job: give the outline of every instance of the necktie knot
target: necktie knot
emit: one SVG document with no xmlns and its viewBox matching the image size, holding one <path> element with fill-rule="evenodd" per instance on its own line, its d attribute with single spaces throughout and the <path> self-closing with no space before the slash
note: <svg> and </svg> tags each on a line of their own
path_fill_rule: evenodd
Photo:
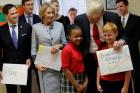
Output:
<svg viewBox="0 0 140 93">
<path fill-rule="evenodd" d="M 31 24 L 31 17 L 33 16 L 29 15 L 28 14 L 27 19 L 29 24 Z"/>
<path fill-rule="evenodd" d="M 11 25 L 12 29 L 15 29 L 16 25 Z"/>
</svg>

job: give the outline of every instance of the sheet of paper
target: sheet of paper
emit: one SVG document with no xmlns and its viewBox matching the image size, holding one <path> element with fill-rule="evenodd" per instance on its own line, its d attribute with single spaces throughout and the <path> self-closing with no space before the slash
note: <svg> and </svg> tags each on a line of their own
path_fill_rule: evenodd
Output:
<svg viewBox="0 0 140 93">
<path fill-rule="evenodd" d="M 116 51 L 112 48 L 99 51 L 95 52 L 97 53 L 98 62 L 101 74 L 101 75 L 105 75 L 117 73 L 126 71 L 133 70 L 132 61 L 131 59 L 129 50 L 128 45 L 123 46 L 119 51 Z"/>
<path fill-rule="evenodd" d="M 46 66 L 48 68 L 53 69 L 59 71 L 61 70 L 61 64 L 62 66 L 61 61 L 61 50 L 59 50 L 59 52 L 55 54 L 51 54 L 51 47 L 42 45 L 39 45 L 39 49 L 35 60 L 35 64 L 42 64 Z"/>
<path fill-rule="evenodd" d="M 8 64 L 4 63 L 3 65 L 2 74 L 3 80 L 2 78 L 1 83 L 6 84 L 23 85 L 27 85 L 27 81 L 28 69 L 28 65 L 20 64 Z"/>
</svg>

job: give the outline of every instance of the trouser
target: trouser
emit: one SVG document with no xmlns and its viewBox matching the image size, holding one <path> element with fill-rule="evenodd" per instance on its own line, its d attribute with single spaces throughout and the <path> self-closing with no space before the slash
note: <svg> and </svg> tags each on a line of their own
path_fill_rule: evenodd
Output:
<svg viewBox="0 0 140 93">
<path fill-rule="evenodd" d="M 96 84 L 96 80 L 97 66 L 97 62 L 94 56 L 94 54 L 90 53 L 89 55 L 88 53 L 85 63 L 85 67 L 89 81 L 87 88 L 87 93 L 98 93 Z M 88 60 L 88 61 L 87 62 L 87 60 Z"/>
</svg>

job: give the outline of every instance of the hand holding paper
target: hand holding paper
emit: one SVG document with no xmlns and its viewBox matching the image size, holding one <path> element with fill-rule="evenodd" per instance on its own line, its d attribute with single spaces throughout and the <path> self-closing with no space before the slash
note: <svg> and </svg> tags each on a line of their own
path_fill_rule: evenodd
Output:
<svg viewBox="0 0 140 93">
<path fill-rule="evenodd" d="M 4 63 L 3 65 L 2 76 L 3 77 L 1 81 L 1 83 L 5 84 L 9 84 L 22 85 L 27 85 L 27 79 L 28 69 L 28 65 L 22 64 L 8 64 Z"/>
<path fill-rule="evenodd" d="M 40 66 L 37 65 L 38 67 L 41 71 L 46 68 L 48 68 L 60 71 L 61 69 L 61 50 L 60 50 L 57 52 L 53 54 L 51 53 L 52 47 L 49 46 L 39 45 L 39 48 L 36 56 L 35 63 L 36 64 L 40 64 L 38 65 L 42 64 L 40 65 L 44 65 L 40 67 Z M 43 67 L 43 68 L 44 69 L 40 68 Z M 44 68 L 43 66 L 45 66 Z"/>
<path fill-rule="evenodd" d="M 2 72 L 0 70 L 0 80 L 2 80 Z"/>
<path fill-rule="evenodd" d="M 58 44 L 54 46 L 53 46 L 51 50 L 51 53 L 54 54 L 58 52 L 62 46 L 62 44 Z"/>
<path fill-rule="evenodd" d="M 26 63 L 30 68 L 31 64 L 31 59 L 27 59 L 26 62 Z"/>
<path fill-rule="evenodd" d="M 35 66 L 39 71 L 43 71 L 47 70 L 47 67 L 41 64 L 36 64 Z"/>
</svg>

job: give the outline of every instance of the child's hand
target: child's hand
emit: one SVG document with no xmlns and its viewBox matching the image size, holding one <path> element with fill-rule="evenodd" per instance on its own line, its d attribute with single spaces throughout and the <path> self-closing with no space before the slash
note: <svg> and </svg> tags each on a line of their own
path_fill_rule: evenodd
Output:
<svg viewBox="0 0 140 93">
<path fill-rule="evenodd" d="M 100 92 L 104 91 L 103 90 L 100 84 L 97 84 L 97 90 Z"/>
<path fill-rule="evenodd" d="M 88 83 L 88 77 L 86 77 L 85 80 L 84 84 L 83 82 L 83 86 L 86 90 Z"/>
<path fill-rule="evenodd" d="M 128 93 L 128 88 L 127 87 L 123 87 L 121 90 L 121 93 Z"/>
<path fill-rule="evenodd" d="M 76 89 L 78 92 L 79 93 L 83 91 L 84 89 L 83 85 L 79 84 L 77 84 Z"/>
</svg>

